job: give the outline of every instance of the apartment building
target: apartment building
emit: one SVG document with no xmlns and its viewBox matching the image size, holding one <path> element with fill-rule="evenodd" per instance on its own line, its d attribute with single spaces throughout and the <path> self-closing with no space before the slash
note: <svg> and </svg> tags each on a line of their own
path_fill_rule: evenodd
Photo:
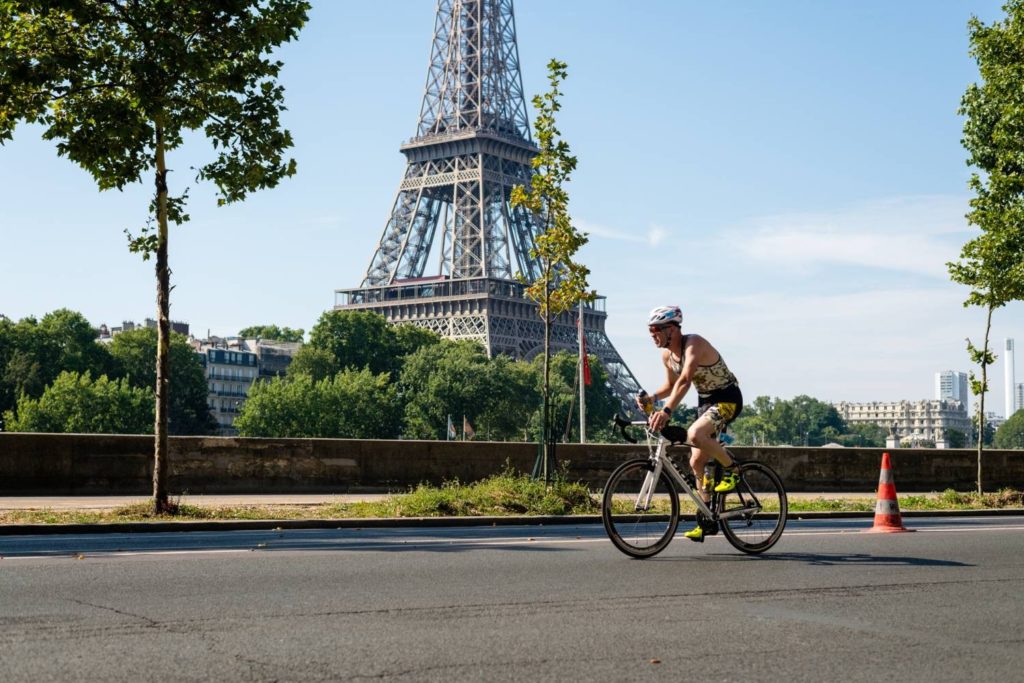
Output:
<svg viewBox="0 0 1024 683">
<path fill-rule="evenodd" d="M 208 403 L 211 413 L 218 424 L 218 434 L 226 436 L 236 436 L 237 432 L 233 425 L 235 417 L 239 414 L 251 387 L 259 373 L 257 355 L 253 352 L 237 347 L 231 348 L 225 340 L 215 338 L 204 342 L 199 342 L 197 352 L 206 373 L 208 384 Z"/>
<path fill-rule="evenodd" d="M 973 432 L 965 404 L 955 400 L 935 399 L 930 400 L 858 403 L 843 402 L 832 404 L 843 418 L 850 424 L 865 423 L 876 424 L 890 431 L 902 442 L 909 442 L 912 446 L 925 442 L 944 443 L 944 433 L 946 429 L 953 429 L 969 435 Z"/>
<path fill-rule="evenodd" d="M 208 385 L 208 403 L 211 412 L 218 424 L 218 434 L 225 436 L 236 436 L 238 432 L 233 422 L 243 407 L 252 385 L 257 381 L 283 376 L 294 355 L 301 347 L 301 343 L 294 343 L 258 340 L 247 340 L 237 337 L 211 337 L 205 340 L 193 340 L 193 344 L 206 373 Z"/>
</svg>

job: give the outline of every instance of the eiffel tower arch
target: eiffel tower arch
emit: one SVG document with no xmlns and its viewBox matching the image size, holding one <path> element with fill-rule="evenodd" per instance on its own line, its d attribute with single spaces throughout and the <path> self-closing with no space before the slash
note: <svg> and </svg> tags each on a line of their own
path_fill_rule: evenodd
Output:
<svg viewBox="0 0 1024 683">
<path fill-rule="evenodd" d="M 532 282 L 540 275 L 540 263 L 529 254 L 540 231 L 539 221 L 523 207 L 511 207 L 510 196 L 514 185 L 529 185 L 533 172 L 530 161 L 540 152 L 532 139 L 522 86 L 512 0 L 439 0 L 426 85 L 415 136 L 400 147 L 408 162 L 380 240 L 359 287 L 335 291 L 335 309 L 376 311 L 393 323 L 416 324 L 450 338 L 479 340 L 491 355 L 504 354 L 527 360 L 543 352 L 543 325 L 536 305 L 527 299 L 517 274 Z M 605 297 L 583 307 L 583 325 L 588 351 L 596 355 L 608 372 L 610 389 L 630 411 L 639 385 L 605 332 Z M 553 349 L 577 350 L 577 310 L 557 317 L 552 328 Z"/>
</svg>

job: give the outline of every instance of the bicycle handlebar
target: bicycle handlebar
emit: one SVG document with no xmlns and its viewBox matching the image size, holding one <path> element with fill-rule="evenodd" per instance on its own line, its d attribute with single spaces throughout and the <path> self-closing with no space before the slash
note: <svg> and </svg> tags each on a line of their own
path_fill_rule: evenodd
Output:
<svg viewBox="0 0 1024 683">
<path fill-rule="evenodd" d="M 619 428 L 624 439 L 629 442 L 636 444 L 637 440 L 633 438 L 626 432 L 626 428 L 635 424 L 617 414 L 614 417 L 614 424 Z M 640 424 L 647 424 L 644 422 Z"/>
<path fill-rule="evenodd" d="M 668 425 L 661 430 L 661 436 L 668 440 L 671 444 L 680 444 L 688 446 L 693 446 L 686 439 L 687 435 L 686 430 L 681 427 L 673 425 Z M 617 414 L 614 417 L 614 424 L 619 428 L 622 435 L 625 440 L 635 445 L 638 441 L 627 433 L 626 428 L 633 426 L 641 426 L 646 429 L 649 423 L 645 420 L 632 421 L 624 418 Z"/>
</svg>

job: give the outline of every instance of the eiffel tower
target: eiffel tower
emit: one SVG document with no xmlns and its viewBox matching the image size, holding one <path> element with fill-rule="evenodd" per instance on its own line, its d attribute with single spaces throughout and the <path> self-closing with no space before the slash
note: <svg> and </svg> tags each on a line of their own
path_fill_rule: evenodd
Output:
<svg viewBox="0 0 1024 683">
<path fill-rule="evenodd" d="M 504 354 L 527 360 L 543 352 L 544 329 L 535 304 L 524 297 L 524 286 L 516 279 L 518 273 L 531 282 L 540 275 L 540 263 L 529 255 L 539 231 L 539 221 L 526 209 L 509 205 L 512 186 L 531 184 L 531 159 L 540 151 L 532 140 L 521 80 L 512 0 L 439 0 L 426 85 L 415 136 L 400 147 L 408 164 L 378 246 L 359 288 L 335 291 L 335 309 L 378 311 L 390 322 L 420 325 L 445 337 L 476 339 L 483 343 L 489 355 Z M 605 333 L 605 297 L 601 297 L 581 310 L 587 347 L 607 369 L 611 390 L 630 411 L 639 385 Z M 577 350 L 577 310 L 555 318 L 552 328 L 553 349 Z M 436 262 L 436 269 L 428 270 L 428 261 Z"/>
</svg>

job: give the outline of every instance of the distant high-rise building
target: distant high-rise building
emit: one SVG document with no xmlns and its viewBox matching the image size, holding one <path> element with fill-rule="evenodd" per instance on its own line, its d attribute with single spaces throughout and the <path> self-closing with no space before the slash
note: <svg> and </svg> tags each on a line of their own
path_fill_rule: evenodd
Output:
<svg viewBox="0 0 1024 683">
<path fill-rule="evenodd" d="M 966 410 L 968 403 L 968 378 L 966 373 L 949 370 L 935 373 L 935 400 L 954 400 L 960 402 Z"/>
<path fill-rule="evenodd" d="M 1016 400 L 1016 410 L 1018 411 L 1024 408 L 1024 383 L 1017 383 L 1015 393 Z"/>
<path fill-rule="evenodd" d="M 1014 351 L 1014 339 L 1005 338 L 1004 357 L 1004 376 L 1005 398 L 1005 410 L 1004 417 L 1009 418 L 1021 404 L 1015 404 L 1014 388 L 1015 384 Z"/>
<path fill-rule="evenodd" d="M 1004 384 L 1002 384 L 1002 401 L 1007 409 L 1004 413 L 1004 417 L 1008 418 L 1012 415 L 1016 409 L 1014 406 L 1014 387 L 1016 383 L 1014 380 L 1014 339 L 1007 339 L 1002 354 L 1002 379 L 1004 379 Z"/>
</svg>

